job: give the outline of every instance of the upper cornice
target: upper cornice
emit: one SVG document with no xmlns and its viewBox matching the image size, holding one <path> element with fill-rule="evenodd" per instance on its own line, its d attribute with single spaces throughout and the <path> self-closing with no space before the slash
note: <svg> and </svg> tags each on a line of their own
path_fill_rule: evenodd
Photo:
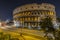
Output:
<svg viewBox="0 0 60 40">
<path fill-rule="evenodd" d="M 38 3 L 33 3 L 31 4 L 27 4 L 20 6 L 15 9 L 14 8 L 13 14 L 18 13 L 24 11 L 35 10 L 45 10 L 54 11 L 55 13 L 55 6 L 51 4 L 47 3 L 37 4 Z"/>
</svg>

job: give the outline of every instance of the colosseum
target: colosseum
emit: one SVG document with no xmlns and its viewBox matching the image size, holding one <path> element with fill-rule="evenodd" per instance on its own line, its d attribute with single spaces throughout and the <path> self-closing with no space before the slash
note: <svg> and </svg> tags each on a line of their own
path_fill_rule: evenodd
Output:
<svg viewBox="0 0 60 40">
<path fill-rule="evenodd" d="M 56 21 L 56 17 L 55 6 L 51 4 L 47 3 L 43 3 L 39 4 L 37 3 L 33 3 L 31 4 L 27 4 L 20 6 L 15 9 L 14 8 L 13 15 L 13 19 L 15 20 L 19 20 L 21 24 L 25 27 L 29 27 L 27 28 L 34 27 L 40 27 L 40 23 L 41 19 L 47 17 L 48 16 L 52 18 L 52 21 Z"/>
</svg>

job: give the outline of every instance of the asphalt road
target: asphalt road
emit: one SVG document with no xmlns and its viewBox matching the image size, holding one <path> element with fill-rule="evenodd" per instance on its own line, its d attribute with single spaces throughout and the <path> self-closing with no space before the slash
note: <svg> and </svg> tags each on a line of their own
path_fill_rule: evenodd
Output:
<svg viewBox="0 0 60 40">
<path fill-rule="evenodd" d="M 7 31 L 18 33 L 22 35 L 21 37 L 24 37 L 25 40 L 45 40 L 43 31 L 34 30 L 30 29 L 20 28 L 7 28 L 9 29 L 4 29 L 5 33 Z"/>
</svg>

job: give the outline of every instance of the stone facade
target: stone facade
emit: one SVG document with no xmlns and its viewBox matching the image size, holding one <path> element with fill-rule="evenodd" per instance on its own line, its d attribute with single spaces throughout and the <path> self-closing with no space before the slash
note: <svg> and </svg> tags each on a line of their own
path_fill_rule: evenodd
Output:
<svg viewBox="0 0 60 40">
<path fill-rule="evenodd" d="M 51 4 L 45 3 L 40 4 L 35 3 L 31 4 L 28 4 L 20 6 L 15 9 L 14 8 L 13 15 L 13 19 L 21 21 L 19 22 L 23 24 L 21 25 L 25 25 L 24 26 L 29 28 L 32 27 L 39 27 L 40 25 L 40 23 L 41 19 L 46 17 L 47 16 L 51 17 L 52 19 L 52 21 L 56 21 L 56 17 L 55 6 Z"/>
</svg>

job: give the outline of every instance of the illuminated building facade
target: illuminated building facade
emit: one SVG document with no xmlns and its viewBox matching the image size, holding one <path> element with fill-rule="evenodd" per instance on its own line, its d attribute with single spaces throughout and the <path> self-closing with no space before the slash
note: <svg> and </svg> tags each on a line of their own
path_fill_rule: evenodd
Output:
<svg viewBox="0 0 60 40">
<path fill-rule="evenodd" d="M 23 24 L 21 25 L 24 25 L 24 27 L 40 27 L 40 23 L 41 19 L 42 19 L 48 16 L 52 18 L 52 21 L 56 21 L 56 17 L 55 6 L 51 4 L 45 3 L 40 4 L 35 3 L 31 4 L 28 4 L 17 7 L 13 12 L 13 19 L 21 21 L 19 22 Z"/>
</svg>

